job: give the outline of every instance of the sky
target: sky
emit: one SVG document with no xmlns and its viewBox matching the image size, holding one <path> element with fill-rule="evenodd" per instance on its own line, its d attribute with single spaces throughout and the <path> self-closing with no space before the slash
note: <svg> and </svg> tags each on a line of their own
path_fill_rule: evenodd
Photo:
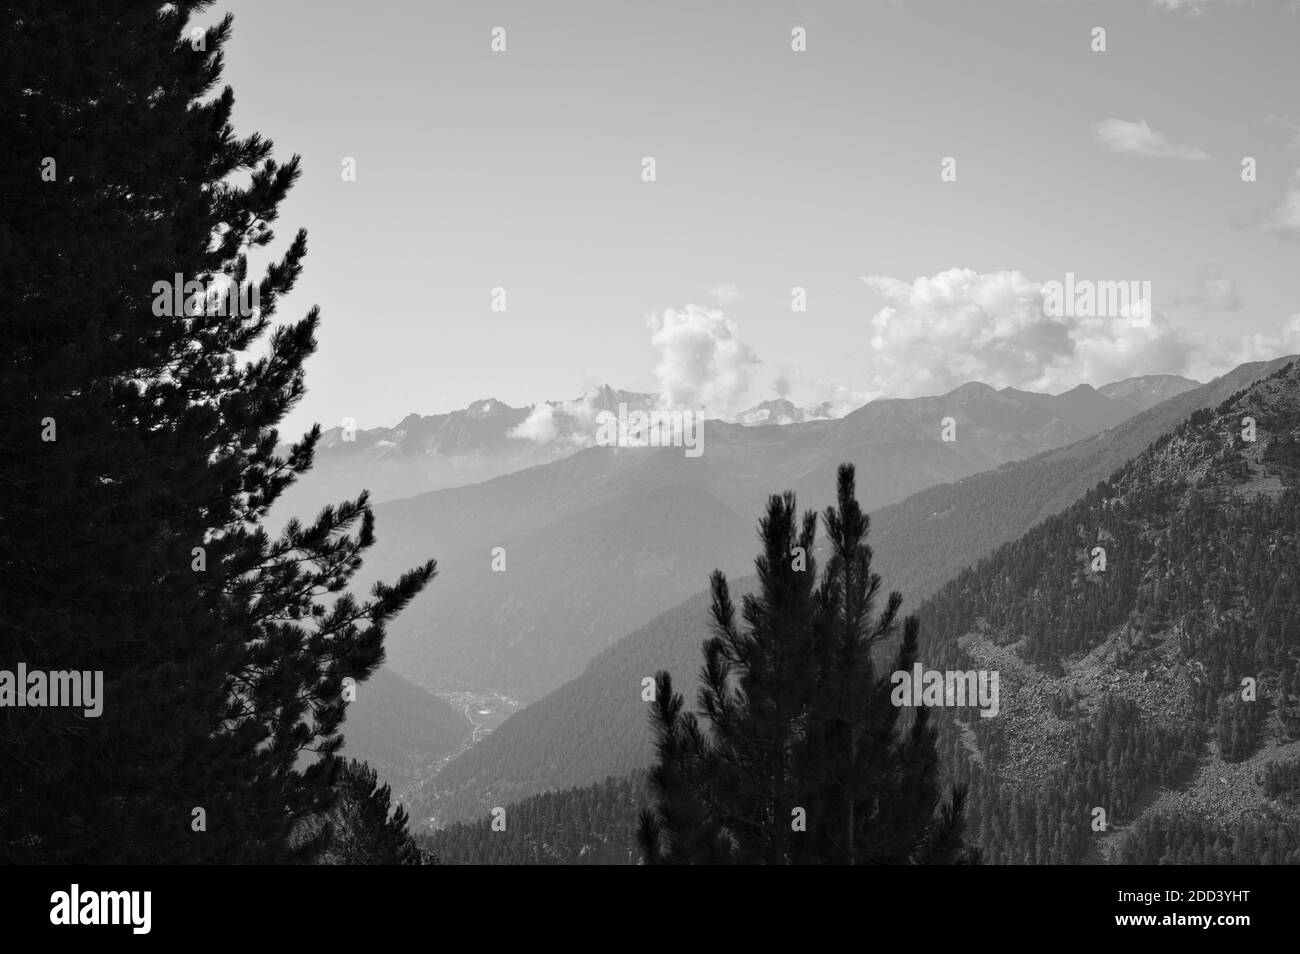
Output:
<svg viewBox="0 0 1300 954">
<path fill-rule="evenodd" d="M 517 406 L 576 397 L 597 384 L 662 393 L 666 402 L 725 415 L 781 393 L 803 405 L 829 400 L 842 411 L 876 397 L 940 393 L 968 380 L 1054 392 L 1146 373 L 1183 373 L 1203 381 L 1240 363 L 1300 350 L 1300 6 L 1293 0 L 1205 0 L 873 2 L 568 2 L 228 0 L 204 16 L 235 15 L 224 78 L 236 91 L 235 131 L 269 136 L 280 160 L 301 153 L 304 175 L 279 210 L 277 251 L 300 225 L 310 236 L 305 272 L 277 317 L 295 318 L 321 305 L 319 352 L 307 365 L 308 394 L 280 430 L 286 437 L 351 417 L 363 429 L 495 398 Z M 1070 273 L 1085 281 L 1150 281 L 1150 315 L 1046 316 L 1042 288 Z M 1254 181 L 1243 181 L 1244 158 L 1254 159 Z"/>
</svg>

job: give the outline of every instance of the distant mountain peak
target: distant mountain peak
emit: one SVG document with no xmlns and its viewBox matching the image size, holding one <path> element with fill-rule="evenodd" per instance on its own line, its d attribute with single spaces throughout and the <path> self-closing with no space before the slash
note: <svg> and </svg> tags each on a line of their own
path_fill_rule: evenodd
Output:
<svg viewBox="0 0 1300 954">
<path fill-rule="evenodd" d="M 596 410 L 617 411 L 619 404 L 626 404 L 631 409 L 649 409 L 658 402 L 658 395 L 652 393 L 627 391 L 613 388 L 607 383 L 589 393 L 578 400 L 588 403 Z"/>
<path fill-rule="evenodd" d="M 736 422 L 745 426 L 785 425 L 832 418 L 831 406 L 828 401 L 812 407 L 800 408 L 786 398 L 776 398 L 764 401 L 736 415 Z"/>
<path fill-rule="evenodd" d="M 487 398 L 472 402 L 464 411 L 468 416 L 477 419 L 483 418 L 509 411 L 516 410 L 494 398 Z"/>
<path fill-rule="evenodd" d="M 1097 390 L 1106 397 L 1127 402 L 1144 410 L 1171 398 L 1201 386 L 1199 382 L 1176 374 L 1154 374 L 1128 378 L 1100 386 Z"/>
</svg>

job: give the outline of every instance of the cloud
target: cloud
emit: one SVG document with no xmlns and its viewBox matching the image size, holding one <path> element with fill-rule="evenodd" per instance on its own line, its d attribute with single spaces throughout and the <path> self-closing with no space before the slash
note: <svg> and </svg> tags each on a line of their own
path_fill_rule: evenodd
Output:
<svg viewBox="0 0 1300 954">
<path fill-rule="evenodd" d="M 555 407 L 548 403 L 534 406 L 525 420 L 508 432 L 507 437 L 531 440 L 540 444 L 547 444 L 555 440 L 559 433 L 559 429 L 555 419 Z"/>
<path fill-rule="evenodd" d="M 750 386 L 752 368 L 761 363 L 752 349 L 739 338 L 738 325 L 718 309 L 689 304 L 683 310 L 668 309 L 647 319 L 652 345 L 659 357 L 653 373 L 660 384 L 657 403 L 664 408 L 706 409 L 710 415 L 726 419 L 744 407 L 743 401 Z M 525 419 L 509 431 L 507 436 L 544 445 L 554 443 L 583 447 L 592 445 L 597 421 L 599 388 L 574 401 L 552 401 L 533 406 Z M 788 377 L 783 385 L 789 389 Z"/>
<path fill-rule="evenodd" d="M 1199 305 L 1214 311 L 1239 311 L 1243 304 L 1237 290 L 1236 282 L 1225 275 L 1219 265 L 1207 264 L 1198 270 L 1197 277 L 1198 288 L 1194 294 L 1175 296 L 1171 305 Z"/>
<path fill-rule="evenodd" d="M 739 339 L 737 324 L 719 310 L 689 304 L 682 310 L 666 309 L 661 316 L 651 315 L 648 320 L 652 344 L 659 356 L 654 372 L 660 386 L 661 400 L 668 407 L 707 408 L 710 414 L 719 416 L 739 409 L 741 400 L 749 387 L 751 368 L 759 362 L 753 350 Z"/>
<path fill-rule="evenodd" d="M 1151 158 L 1172 158 L 1191 161 L 1208 160 L 1210 156 L 1198 147 L 1173 145 L 1164 134 L 1152 130 L 1145 120 L 1134 122 L 1111 118 L 1093 125 L 1099 140 L 1114 152 L 1128 153 Z"/>
<path fill-rule="evenodd" d="M 871 319 L 870 373 L 865 390 L 855 396 L 909 396 L 942 393 L 974 379 L 999 388 L 1008 386 L 1043 391 L 1061 391 L 1083 382 L 1104 383 L 1137 374 L 1181 372 L 1196 349 L 1196 341 L 1172 327 L 1165 316 L 1157 311 L 1145 323 L 1123 314 L 1089 317 L 1052 316 L 1046 313 L 1043 287 L 1016 270 L 979 274 L 969 269 L 953 269 L 909 282 L 874 275 L 863 279 L 886 303 Z"/>
<path fill-rule="evenodd" d="M 955 268 L 908 282 L 880 275 L 862 279 L 885 303 L 871 318 L 865 378 L 850 385 L 819 378 L 811 384 L 817 404 L 804 410 L 811 418 L 840 417 L 878 397 L 909 397 L 944 393 L 971 381 L 1057 394 L 1083 383 L 1099 385 L 1137 375 L 1171 373 L 1206 381 L 1247 361 L 1268 360 L 1300 350 L 1300 312 L 1270 329 L 1245 335 L 1212 337 L 1176 329 L 1165 312 L 1128 308 L 1110 316 L 1055 316 L 1046 310 L 1044 286 L 1015 270 L 984 273 Z M 719 310 L 691 304 L 648 318 L 652 343 L 660 357 L 654 373 L 660 383 L 660 406 L 708 409 L 710 416 L 735 417 L 750 386 L 752 369 L 760 363 L 752 349 L 740 340 L 736 323 Z M 593 390 L 579 399 L 538 404 L 509 436 L 545 444 L 593 445 L 599 391 Z M 1198 272 L 1200 291 L 1191 299 L 1225 311 L 1241 307 L 1234 284 L 1217 266 L 1207 265 Z M 779 396 L 788 396 L 796 371 L 782 366 L 771 385 Z"/>
<path fill-rule="evenodd" d="M 1221 336 L 1206 344 L 1190 365 L 1191 375 L 1199 380 L 1207 380 L 1246 362 L 1272 360 L 1285 355 L 1300 352 L 1300 313 L 1296 313 L 1270 330 L 1251 333 L 1237 337 Z"/>
<path fill-rule="evenodd" d="M 719 306 L 726 307 L 744 299 L 734 283 L 728 282 L 710 289 L 709 295 Z"/>
<path fill-rule="evenodd" d="M 508 437 L 529 440 L 544 445 L 559 441 L 562 446 L 584 447 L 593 445 L 597 410 L 595 401 L 599 389 L 592 389 L 576 400 L 568 401 L 553 401 L 534 405 L 526 419 L 506 433 Z"/>
<path fill-rule="evenodd" d="M 817 417 L 830 418 L 840 418 L 864 405 L 874 398 L 882 396 L 879 392 L 845 386 L 819 377 L 814 383 L 814 391 L 816 403 L 812 408 L 818 412 Z"/>
</svg>

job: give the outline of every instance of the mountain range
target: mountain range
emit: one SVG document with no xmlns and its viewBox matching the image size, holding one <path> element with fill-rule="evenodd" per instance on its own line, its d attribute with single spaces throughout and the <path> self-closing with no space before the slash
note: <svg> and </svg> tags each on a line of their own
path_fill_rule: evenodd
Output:
<svg viewBox="0 0 1300 954">
<path fill-rule="evenodd" d="M 555 400 L 517 408 L 494 398 L 477 399 L 462 409 L 435 415 L 410 414 L 391 427 L 360 428 L 352 421 L 322 430 L 312 469 L 285 493 L 275 512 L 308 515 L 323 505 L 354 496 L 361 487 L 369 490 L 373 501 L 397 499 L 446 488 L 472 484 L 562 458 L 593 445 L 599 412 L 617 413 L 621 404 L 630 411 L 655 409 L 660 401 L 656 394 L 615 389 L 606 384 L 571 400 Z M 1196 382 L 1174 375 L 1152 375 L 1104 385 L 1096 390 L 1121 405 L 1144 409 L 1176 393 L 1196 386 Z M 802 409 L 784 397 L 761 402 L 735 415 L 735 423 L 750 426 L 771 426 L 831 419 L 834 415 L 829 401 Z"/>
<path fill-rule="evenodd" d="M 956 575 L 918 608 L 926 668 L 943 671 L 991 670 L 1000 674 L 998 717 L 985 719 L 972 708 L 944 707 L 935 711 L 946 773 L 969 788 L 966 827 L 990 863 L 1300 864 L 1300 701 L 1295 697 L 1300 641 L 1294 626 L 1300 604 L 1300 363 L 1240 369 L 1216 383 L 1220 390 L 1250 380 L 1215 403 L 1198 408 L 1067 506 Z M 596 855 L 614 863 L 633 861 L 636 811 L 645 803 L 644 768 L 651 758 L 647 744 L 622 777 L 523 798 L 503 784 L 489 794 L 521 821 L 505 843 L 483 821 L 453 825 L 428 840 L 452 862 L 579 863 Z M 599 702 L 567 729 L 586 734 L 574 751 L 596 761 L 614 750 L 600 720 L 611 716 Z M 694 645 L 668 668 L 686 679 L 697 664 L 707 602 L 701 597 L 666 614 L 687 630 L 694 617 Z M 615 692 L 620 709 L 641 715 L 641 738 L 649 738 L 644 711 L 625 671 Z M 542 734 L 527 741 L 533 747 L 553 746 L 532 763 L 544 769 L 561 740 Z M 519 723 L 560 696 L 580 705 L 579 694 L 562 691 L 518 715 Z M 659 642 L 650 654 L 663 661 L 676 644 Z M 479 763 L 485 778 L 503 769 Z M 601 690 L 599 682 L 584 687 L 588 699 Z"/>
<path fill-rule="evenodd" d="M 337 426 L 322 430 L 312 469 L 284 494 L 273 514 L 274 520 L 289 514 L 311 516 L 323 505 L 354 497 L 364 487 L 375 501 L 406 497 L 443 488 L 472 484 L 566 456 L 591 443 L 595 417 L 602 410 L 617 412 L 620 403 L 631 409 L 649 409 L 658 399 L 652 394 L 616 390 L 605 386 L 571 401 L 554 401 L 531 407 L 513 407 L 491 397 L 474 401 L 468 407 L 447 413 L 424 416 L 412 413 L 392 427 L 365 428 Z"/>
<path fill-rule="evenodd" d="M 706 575 L 696 577 L 695 594 L 596 655 L 578 677 L 510 718 L 497 731 L 449 765 L 424 791 L 416 808 L 417 816 L 447 821 L 470 819 L 493 805 L 546 790 L 592 783 L 646 766 L 650 757 L 650 743 L 638 694 L 642 679 L 661 668 L 686 675 L 696 672 L 707 611 Z M 1286 364 L 1288 359 L 1244 365 L 1206 385 L 1179 394 L 1104 431 L 1020 462 L 920 491 L 889 507 L 864 503 L 872 512 L 872 543 L 886 587 L 901 590 L 912 607 L 966 567 L 1065 507 L 1197 411 L 1213 405 Z M 822 471 L 820 487 L 772 480 L 769 491 L 797 485 L 803 506 L 818 507 L 827 503 L 833 481 L 830 471 Z M 753 584 L 750 567 L 755 549 L 752 525 L 747 539 L 736 544 L 748 554 L 736 585 L 742 591 Z M 859 477 L 859 496 L 871 501 L 870 483 Z M 1002 394 L 966 385 L 965 394 Z M 752 501 L 751 521 L 762 503 Z M 715 560 L 730 575 L 734 570 Z"/>
<path fill-rule="evenodd" d="M 439 560 L 439 576 L 392 625 L 388 641 L 390 665 L 402 675 L 432 691 L 467 690 L 496 692 L 531 703 L 573 677 L 602 649 L 698 590 L 710 569 L 745 574 L 751 562 L 755 516 L 773 489 L 791 489 L 811 500 L 820 499 L 842 460 L 856 463 L 863 506 L 875 511 L 928 487 L 972 476 L 1115 427 L 1138 413 L 1137 406 L 1084 385 L 1056 396 L 970 383 L 939 397 L 874 401 L 840 419 L 758 428 L 708 419 L 704 424 L 703 454 L 695 459 L 676 447 L 592 447 L 546 464 L 478 483 L 380 503 L 375 507 L 377 542 L 358 583 L 395 578 L 403 569 L 431 556 Z"/>
<path fill-rule="evenodd" d="M 828 419 L 834 417 L 831 404 L 827 402 L 808 408 L 800 408 L 784 397 L 763 402 L 736 415 L 736 423 L 751 426 L 785 425 L 813 420 Z"/>
</svg>

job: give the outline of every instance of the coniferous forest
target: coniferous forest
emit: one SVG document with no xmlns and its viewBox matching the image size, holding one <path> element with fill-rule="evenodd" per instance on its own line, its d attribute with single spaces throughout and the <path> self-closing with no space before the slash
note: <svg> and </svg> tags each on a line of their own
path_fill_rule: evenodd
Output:
<svg viewBox="0 0 1300 954">
<path fill-rule="evenodd" d="M 1300 861 L 1297 820 L 1288 784 L 1296 757 L 1297 704 L 1292 691 L 1300 650 L 1294 625 L 1300 596 L 1295 579 L 1300 507 L 1289 450 L 1298 425 L 1294 363 L 1252 389 L 1196 415 L 1073 507 L 960 576 L 926 604 L 921 617 L 951 637 L 935 649 L 958 660 L 1009 648 L 1025 665 L 1013 678 L 1033 681 L 1024 716 L 1062 723 L 1052 742 L 1024 747 L 1020 720 L 958 720 L 946 725 L 945 748 L 955 775 L 972 786 L 973 822 L 988 853 L 1003 861 L 1077 863 L 1097 858 L 1166 863 L 1280 863 Z M 1099 806 L 1107 811 L 1106 831 L 1081 830 L 1075 819 Z M 1241 422 L 1249 419 L 1279 439 L 1245 442 Z M 1094 543 L 1105 547 L 1105 570 L 1095 570 Z"/>
</svg>

